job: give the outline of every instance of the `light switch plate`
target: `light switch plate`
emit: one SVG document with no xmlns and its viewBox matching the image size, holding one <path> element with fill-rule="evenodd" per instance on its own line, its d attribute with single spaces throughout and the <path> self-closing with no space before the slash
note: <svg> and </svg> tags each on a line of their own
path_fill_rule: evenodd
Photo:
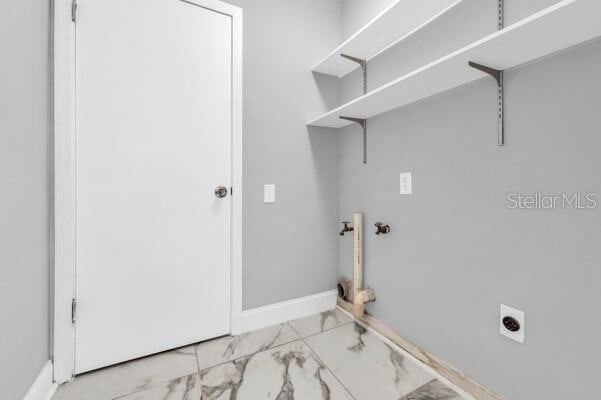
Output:
<svg viewBox="0 0 601 400">
<path fill-rule="evenodd" d="M 505 336 L 519 343 L 524 343 L 525 337 L 525 314 L 523 311 L 501 304 L 500 309 L 500 331 L 501 335 Z M 520 328 L 517 332 L 513 332 L 509 330 L 504 326 L 503 321 L 504 317 L 511 317 L 515 319 L 519 324 Z"/>
<path fill-rule="evenodd" d="M 275 184 L 265 184 L 264 187 L 264 203 L 268 204 L 273 203 L 275 203 Z"/>
<path fill-rule="evenodd" d="M 401 173 L 400 176 L 400 194 L 412 194 L 412 174 L 413 173 L 410 172 L 406 173 Z"/>
</svg>

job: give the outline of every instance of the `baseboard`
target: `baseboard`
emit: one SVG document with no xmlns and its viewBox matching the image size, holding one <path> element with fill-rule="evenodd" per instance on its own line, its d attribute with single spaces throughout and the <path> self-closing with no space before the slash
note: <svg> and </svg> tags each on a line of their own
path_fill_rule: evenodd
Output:
<svg viewBox="0 0 601 400">
<path fill-rule="evenodd" d="M 351 304 L 338 299 L 338 308 L 348 313 L 348 315 L 391 344 L 401 349 L 417 360 L 431 369 L 441 380 L 454 386 L 461 392 L 468 395 L 475 400 L 504 400 L 501 396 L 477 382 L 467 375 L 446 362 L 439 359 L 430 353 L 409 341 L 398 334 L 390 328 L 371 315 L 366 314 L 361 317 L 357 318 L 352 315 Z"/>
<path fill-rule="evenodd" d="M 326 311 L 332 310 L 336 307 L 337 289 L 317 294 L 252 309 L 243 311 L 242 316 L 242 331 L 246 332 L 274 325 Z"/>
<path fill-rule="evenodd" d="M 58 386 L 53 380 L 53 364 L 49 359 L 43 367 L 23 399 L 24 400 L 51 400 Z"/>
</svg>

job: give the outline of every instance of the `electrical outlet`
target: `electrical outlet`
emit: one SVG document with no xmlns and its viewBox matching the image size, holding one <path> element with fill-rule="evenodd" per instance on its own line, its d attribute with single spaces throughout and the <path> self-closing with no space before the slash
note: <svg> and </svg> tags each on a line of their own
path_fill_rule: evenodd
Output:
<svg viewBox="0 0 601 400">
<path fill-rule="evenodd" d="M 400 176 L 400 194 L 412 194 L 412 174 L 413 173 L 410 172 L 406 173 L 401 173 Z"/>
<path fill-rule="evenodd" d="M 275 203 L 275 184 L 267 184 L 265 185 L 264 186 L 264 203 Z"/>
<path fill-rule="evenodd" d="M 523 311 L 501 304 L 500 309 L 500 334 L 519 343 L 524 343 L 525 335 L 525 314 Z"/>
</svg>

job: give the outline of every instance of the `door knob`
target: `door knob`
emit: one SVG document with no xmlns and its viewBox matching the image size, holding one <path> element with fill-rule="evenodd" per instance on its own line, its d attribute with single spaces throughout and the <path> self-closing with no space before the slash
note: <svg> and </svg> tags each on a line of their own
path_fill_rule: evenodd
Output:
<svg viewBox="0 0 601 400">
<path fill-rule="evenodd" d="M 226 187 L 220 186 L 218 186 L 215 190 L 215 196 L 219 198 L 223 198 L 227 196 L 228 191 Z"/>
</svg>

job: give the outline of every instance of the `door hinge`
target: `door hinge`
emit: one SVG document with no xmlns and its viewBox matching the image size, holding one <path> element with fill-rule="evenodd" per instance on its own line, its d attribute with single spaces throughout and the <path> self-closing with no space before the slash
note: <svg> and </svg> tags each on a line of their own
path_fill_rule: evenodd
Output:
<svg viewBox="0 0 601 400">
<path fill-rule="evenodd" d="M 71 18 L 74 23 L 76 22 L 77 5 L 77 1 L 76 0 L 72 0 L 71 7 Z"/>
<path fill-rule="evenodd" d="M 75 324 L 76 320 L 77 302 L 75 298 L 73 299 L 72 300 L 71 307 L 72 323 Z"/>
</svg>

